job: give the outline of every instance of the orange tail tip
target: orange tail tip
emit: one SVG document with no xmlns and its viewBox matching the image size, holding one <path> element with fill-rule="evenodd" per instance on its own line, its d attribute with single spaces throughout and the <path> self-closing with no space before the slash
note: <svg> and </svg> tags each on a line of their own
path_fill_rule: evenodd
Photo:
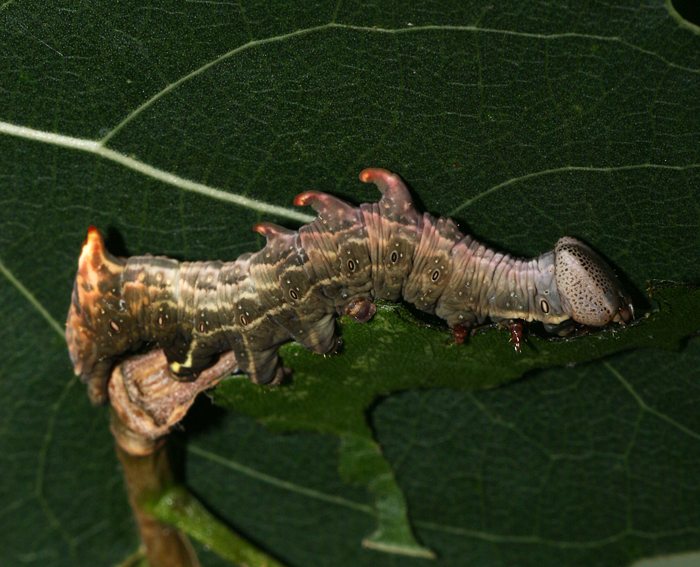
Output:
<svg viewBox="0 0 700 567">
<path fill-rule="evenodd" d="M 88 229 L 86 238 L 82 248 L 79 260 L 79 266 L 82 268 L 88 262 L 93 269 L 99 269 L 104 257 L 105 250 L 103 238 L 97 228 L 91 225 Z"/>
<path fill-rule="evenodd" d="M 99 272 L 106 270 L 111 273 L 119 272 L 123 267 L 123 262 L 110 254 L 106 249 L 104 240 L 98 229 L 91 225 L 88 229 L 86 239 L 83 245 L 79 259 L 78 270 L 78 274 L 90 279 L 88 274 L 92 272 Z"/>
<path fill-rule="evenodd" d="M 101 233 L 92 225 L 87 231 L 87 235 L 80 254 L 71 303 L 66 323 L 66 339 L 74 370 L 89 386 L 90 398 L 96 403 L 106 400 L 106 383 L 112 361 L 112 344 L 99 339 L 111 323 L 110 315 L 105 313 L 118 298 L 120 282 L 119 277 L 125 266 L 125 260 L 114 257 L 107 251 Z"/>
<path fill-rule="evenodd" d="M 102 246 L 104 245 L 102 237 L 98 229 L 94 225 L 90 225 L 87 230 L 86 238 L 83 244 L 83 247 L 90 245 L 94 246 L 97 245 Z"/>
</svg>

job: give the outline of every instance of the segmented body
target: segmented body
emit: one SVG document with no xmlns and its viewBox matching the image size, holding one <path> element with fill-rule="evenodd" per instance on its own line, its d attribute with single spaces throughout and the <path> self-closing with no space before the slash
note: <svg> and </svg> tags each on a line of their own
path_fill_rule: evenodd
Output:
<svg viewBox="0 0 700 567">
<path fill-rule="evenodd" d="M 318 354 L 333 351 L 337 344 L 335 317 L 345 311 L 363 322 L 373 315 L 373 299 L 404 300 L 445 320 L 451 328 L 467 328 L 486 319 L 540 321 L 553 326 L 569 319 L 597 327 L 631 318 L 631 305 L 610 267 L 586 245 L 572 238 L 562 237 L 554 250 L 527 261 L 492 250 L 461 232 L 452 220 L 418 213 L 401 178 L 383 169 L 367 169 L 360 174 L 361 181 L 375 183 L 383 193 L 380 201 L 355 207 L 324 193 L 306 192 L 295 198 L 296 205 L 311 205 L 318 213 L 317 219 L 294 232 L 265 222 L 254 228 L 268 239 L 265 248 L 253 254 L 247 253 L 232 262 L 181 263 L 164 257 L 142 256 L 120 259 L 109 255 L 97 230 L 91 229 L 80 258 L 66 334 L 74 369 L 90 384 L 91 398 L 102 402 L 109 371 L 119 357 L 141 348 L 164 348 L 172 373 L 183 378 L 193 377 L 216 361 L 218 354 L 233 350 L 239 368 L 258 384 L 279 381 L 284 373 L 278 354 L 279 345 L 294 339 Z"/>
</svg>

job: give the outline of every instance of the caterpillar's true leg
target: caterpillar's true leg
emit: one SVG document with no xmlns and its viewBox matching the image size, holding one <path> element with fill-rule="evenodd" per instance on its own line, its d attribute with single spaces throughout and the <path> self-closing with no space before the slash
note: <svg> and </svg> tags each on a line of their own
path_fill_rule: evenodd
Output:
<svg viewBox="0 0 700 567">
<path fill-rule="evenodd" d="M 377 309 L 375 304 L 369 298 L 357 298 L 350 301 L 343 309 L 343 314 L 348 315 L 358 322 L 362 323 L 369 322 L 375 314 Z"/>
<path fill-rule="evenodd" d="M 251 357 L 245 366 L 241 368 L 255 384 L 276 385 L 282 384 L 290 373 L 289 369 L 283 367 L 278 353 L 279 349 L 279 344 L 274 347 L 264 350 L 250 351 Z"/>
<path fill-rule="evenodd" d="M 516 320 L 512 320 L 508 322 L 508 329 L 510 333 L 510 337 L 509 341 L 513 346 L 515 351 L 518 353 L 522 352 L 522 346 L 524 327 L 522 321 Z"/>
<path fill-rule="evenodd" d="M 466 339 L 469 335 L 471 331 L 471 327 L 465 324 L 460 323 L 452 327 L 453 338 L 455 343 L 459 345 L 464 343 Z"/>
<path fill-rule="evenodd" d="M 336 332 L 335 316 L 331 313 L 323 316 L 316 322 L 309 326 L 305 339 L 302 343 L 305 347 L 319 354 L 327 354 L 336 352 L 339 344 L 339 338 Z"/>
</svg>

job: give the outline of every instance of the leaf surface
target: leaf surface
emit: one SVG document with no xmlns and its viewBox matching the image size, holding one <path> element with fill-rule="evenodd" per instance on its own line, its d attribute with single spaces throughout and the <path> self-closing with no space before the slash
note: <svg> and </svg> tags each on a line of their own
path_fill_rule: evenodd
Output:
<svg viewBox="0 0 700 567">
<path fill-rule="evenodd" d="M 293 195 L 310 188 L 328 191 L 357 203 L 377 200 L 378 194 L 355 178 L 361 168 L 381 165 L 402 174 L 423 210 L 455 217 L 464 229 L 507 251 L 531 256 L 548 249 L 564 233 L 583 239 L 610 259 L 642 301 L 651 278 L 698 284 L 700 147 L 700 40 L 696 28 L 679 22 L 667 2 L 617 2 L 555 9 L 547 2 L 363 3 L 345 2 L 165 2 L 105 4 L 9 1 L 0 4 L 0 333 L 3 349 L 0 372 L 0 565 L 116 565 L 133 554 L 137 545 L 103 409 L 91 408 L 72 373 L 61 335 L 80 246 L 90 223 L 107 232 L 109 248 L 118 254 L 165 254 L 188 260 L 232 259 L 263 244 L 248 228 L 264 218 L 294 227 L 310 212 L 290 209 Z M 569 343 L 538 343 L 518 359 L 498 332 L 478 336 L 459 357 L 444 334 L 393 311 L 361 330 L 388 358 L 354 344 L 347 326 L 346 352 L 334 360 L 313 360 L 292 348 L 285 352 L 298 380 L 286 394 L 260 391 L 234 380 L 217 395 L 242 408 L 265 397 L 275 410 L 260 420 L 279 427 L 301 420 L 320 433 L 274 434 L 242 415 L 203 404 L 187 425 L 185 480 L 218 516 L 289 564 L 386 565 L 415 561 L 361 549 L 359 542 L 377 527 L 371 491 L 344 483 L 338 472 L 339 433 L 373 433 L 405 498 L 413 530 L 445 563 L 507 564 L 521 553 L 538 565 L 630 563 L 637 558 L 700 548 L 697 497 L 696 342 L 677 352 L 660 349 L 695 331 L 690 290 L 669 303 L 667 335 L 642 338 L 651 320 L 617 335 L 639 350 L 573 368 L 558 366 L 615 352 L 615 337 L 589 337 Z M 425 370 L 385 389 L 408 391 L 376 400 L 377 387 L 366 374 L 398 362 Z M 454 388 L 456 368 L 483 386 L 527 378 L 488 392 L 424 391 L 435 386 Z M 295 392 L 311 395 L 308 415 L 292 404 L 284 415 L 281 400 Z M 374 401 L 368 412 L 339 423 L 345 411 Z M 202 549 L 205 565 L 226 564 Z M 363 404 L 344 404 L 348 391 Z"/>
</svg>

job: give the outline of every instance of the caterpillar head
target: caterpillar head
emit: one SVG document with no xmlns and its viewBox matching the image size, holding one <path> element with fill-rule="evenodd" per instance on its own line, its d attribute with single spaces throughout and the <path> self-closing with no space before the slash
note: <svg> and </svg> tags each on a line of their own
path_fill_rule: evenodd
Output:
<svg viewBox="0 0 700 567">
<path fill-rule="evenodd" d="M 558 240 L 555 249 L 555 277 L 564 310 L 578 323 L 591 326 L 604 326 L 612 322 L 627 323 L 635 316 L 630 298 L 611 269 L 601 257 L 585 244 L 571 237 L 564 237 Z"/>
</svg>

